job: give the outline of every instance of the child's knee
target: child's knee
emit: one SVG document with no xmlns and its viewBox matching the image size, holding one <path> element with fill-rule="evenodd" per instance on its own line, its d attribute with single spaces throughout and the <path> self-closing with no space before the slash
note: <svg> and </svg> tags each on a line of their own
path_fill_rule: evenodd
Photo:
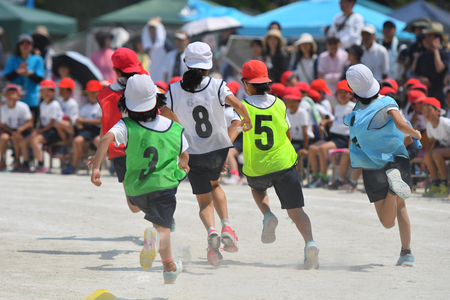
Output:
<svg viewBox="0 0 450 300">
<path fill-rule="evenodd" d="M 381 224 L 387 229 L 389 229 L 395 226 L 395 219 L 391 220 L 380 219 Z"/>
<path fill-rule="evenodd" d="M 0 138 L 1 142 L 6 142 L 10 139 L 10 135 L 6 133 L 2 133 L 4 134 L 1 134 Z"/>
</svg>

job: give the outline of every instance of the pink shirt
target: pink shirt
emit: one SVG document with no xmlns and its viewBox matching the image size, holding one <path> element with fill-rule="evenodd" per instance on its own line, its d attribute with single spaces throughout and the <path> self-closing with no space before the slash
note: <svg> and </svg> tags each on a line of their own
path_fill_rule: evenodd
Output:
<svg viewBox="0 0 450 300">
<path fill-rule="evenodd" d="M 118 80 L 117 79 L 115 73 L 113 69 L 113 64 L 111 59 L 112 55 L 115 51 L 111 49 L 101 49 L 96 52 L 93 53 L 90 58 L 92 61 L 98 68 L 102 74 L 104 80 L 110 80 L 114 82 Z"/>
<path fill-rule="evenodd" d="M 348 59 L 348 53 L 342 49 L 338 49 L 336 53 L 335 57 L 331 57 L 329 51 L 324 51 L 326 52 L 321 53 L 318 59 L 318 73 L 323 75 L 325 80 L 333 95 L 333 97 L 336 90 L 337 84 L 342 74 L 344 68 L 347 63 Z"/>
</svg>

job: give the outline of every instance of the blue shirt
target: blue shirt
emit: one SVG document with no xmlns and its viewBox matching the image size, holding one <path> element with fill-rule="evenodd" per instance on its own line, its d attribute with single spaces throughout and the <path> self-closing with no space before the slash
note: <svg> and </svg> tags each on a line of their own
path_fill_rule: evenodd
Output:
<svg viewBox="0 0 450 300">
<path fill-rule="evenodd" d="M 9 58 L 7 62 L 3 72 L 4 76 L 14 72 L 18 69 L 21 63 L 26 62 L 28 71 L 34 74 L 39 77 L 44 77 L 44 62 L 41 56 L 35 55 L 30 54 L 28 58 L 24 60 L 18 56 L 13 56 Z M 26 103 L 30 107 L 37 107 L 39 104 L 38 98 L 39 90 L 39 83 L 30 79 L 29 77 L 20 75 L 11 81 L 11 83 L 19 85 L 22 87 L 23 96 L 21 100 Z"/>
</svg>

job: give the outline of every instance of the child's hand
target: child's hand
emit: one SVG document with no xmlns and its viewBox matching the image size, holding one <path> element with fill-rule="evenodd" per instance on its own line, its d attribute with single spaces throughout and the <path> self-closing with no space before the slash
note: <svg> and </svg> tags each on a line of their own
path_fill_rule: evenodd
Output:
<svg viewBox="0 0 450 300">
<path fill-rule="evenodd" d="M 100 170 L 98 169 L 96 169 L 92 171 L 91 180 L 91 181 L 94 185 L 98 186 L 98 187 L 102 185 L 102 183 L 100 179 Z"/>
<path fill-rule="evenodd" d="M 244 132 L 251 130 L 253 127 L 251 120 L 247 119 L 243 119 L 241 122 L 241 127 L 242 127 Z"/>
<path fill-rule="evenodd" d="M 412 135 L 415 139 L 420 140 L 421 139 L 421 135 L 420 131 L 416 130 L 415 129 L 415 133 L 416 134 Z"/>
<path fill-rule="evenodd" d="M 304 149 L 301 149 L 297 154 L 300 156 L 308 156 L 308 150 Z"/>
<path fill-rule="evenodd" d="M 182 170 L 183 170 L 187 173 L 189 173 L 190 168 L 189 168 L 188 164 L 182 164 L 180 161 L 178 164 L 179 169 Z"/>
</svg>

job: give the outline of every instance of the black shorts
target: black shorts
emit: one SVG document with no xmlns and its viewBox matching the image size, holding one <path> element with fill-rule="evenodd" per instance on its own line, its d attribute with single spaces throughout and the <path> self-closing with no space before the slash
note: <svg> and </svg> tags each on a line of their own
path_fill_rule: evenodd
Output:
<svg viewBox="0 0 450 300">
<path fill-rule="evenodd" d="M 338 148 L 348 148 L 349 146 L 349 136 L 336 134 L 330 132 L 328 137 L 327 140 L 328 141 L 333 142 L 336 146 Z"/>
<path fill-rule="evenodd" d="M 195 155 L 194 154 L 190 155 L 188 164 L 190 168 L 188 175 L 189 180 L 194 194 L 204 194 L 208 193 L 212 191 L 211 181 L 215 181 L 219 179 L 223 166 L 227 158 L 228 153 L 229 149 L 227 148 L 208 153 Z"/>
<path fill-rule="evenodd" d="M 22 135 L 24 138 L 30 135 L 33 129 L 31 128 L 29 128 L 25 130 L 22 133 Z M 0 134 L 7 133 L 11 138 L 11 134 L 8 131 L 0 130 Z M 13 130 L 13 132 L 15 132 L 18 130 Z"/>
<path fill-rule="evenodd" d="M 240 153 L 243 151 L 243 137 L 242 133 L 239 133 L 239 134 L 233 143 L 234 148 Z"/>
<path fill-rule="evenodd" d="M 304 141 L 302 140 L 292 140 L 291 142 L 294 148 L 297 153 L 302 149 L 304 148 Z M 309 139 L 309 144 L 307 145 L 311 145 L 313 142 L 313 140 L 311 139 Z"/>
<path fill-rule="evenodd" d="M 410 160 L 403 157 L 395 157 L 395 162 L 389 162 L 384 168 L 376 170 L 363 170 L 363 179 L 365 188 L 370 201 L 372 203 L 385 199 L 389 190 L 389 184 L 387 178 L 386 171 L 392 168 L 398 169 L 404 182 L 411 186 L 411 171 Z"/>
<path fill-rule="evenodd" d="M 415 158 L 416 158 L 419 153 L 420 150 L 419 149 L 415 142 L 411 142 L 406 148 L 408 153 L 408 155 L 410 159 L 411 160 Z"/>
<path fill-rule="evenodd" d="M 100 128 L 98 127 L 85 127 L 82 129 L 76 129 L 75 132 L 75 137 L 77 136 L 81 136 L 87 141 L 92 141 L 95 137 L 99 136 L 100 132 Z"/>
<path fill-rule="evenodd" d="M 148 194 L 137 196 L 132 197 L 128 196 L 130 203 L 138 207 L 141 211 L 145 213 L 145 219 L 155 224 L 166 227 L 171 228 L 174 214 L 176 207 L 176 200 L 175 196 L 176 194 L 177 188 L 159 191 Z"/>
<path fill-rule="evenodd" d="M 295 166 L 291 167 L 291 168 L 279 171 L 256 177 L 251 177 L 247 176 L 248 185 L 252 188 L 259 191 L 264 191 L 273 185 L 281 203 L 281 209 L 292 209 L 302 207 L 304 206 L 304 199 L 299 176 Z"/>
<path fill-rule="evenodd" d="M 50 145 L 55 143 L 61 141 L 61 138 L 58 133 L 56 129 L 57 128 L 51 128 L 51 129 L 41 133 L 41 134 L 45 140 L 47 145 Z"/>
<path fill-rule="evenodd" d="M 112 159 L 111 160 L 114 166 L 118 179 L 119 182 L 123 182 L 124 180 L 125 175 L 126 171 L 126 155 L 121 156 L 117 157 L 116 157 Z"/>
</svg>

